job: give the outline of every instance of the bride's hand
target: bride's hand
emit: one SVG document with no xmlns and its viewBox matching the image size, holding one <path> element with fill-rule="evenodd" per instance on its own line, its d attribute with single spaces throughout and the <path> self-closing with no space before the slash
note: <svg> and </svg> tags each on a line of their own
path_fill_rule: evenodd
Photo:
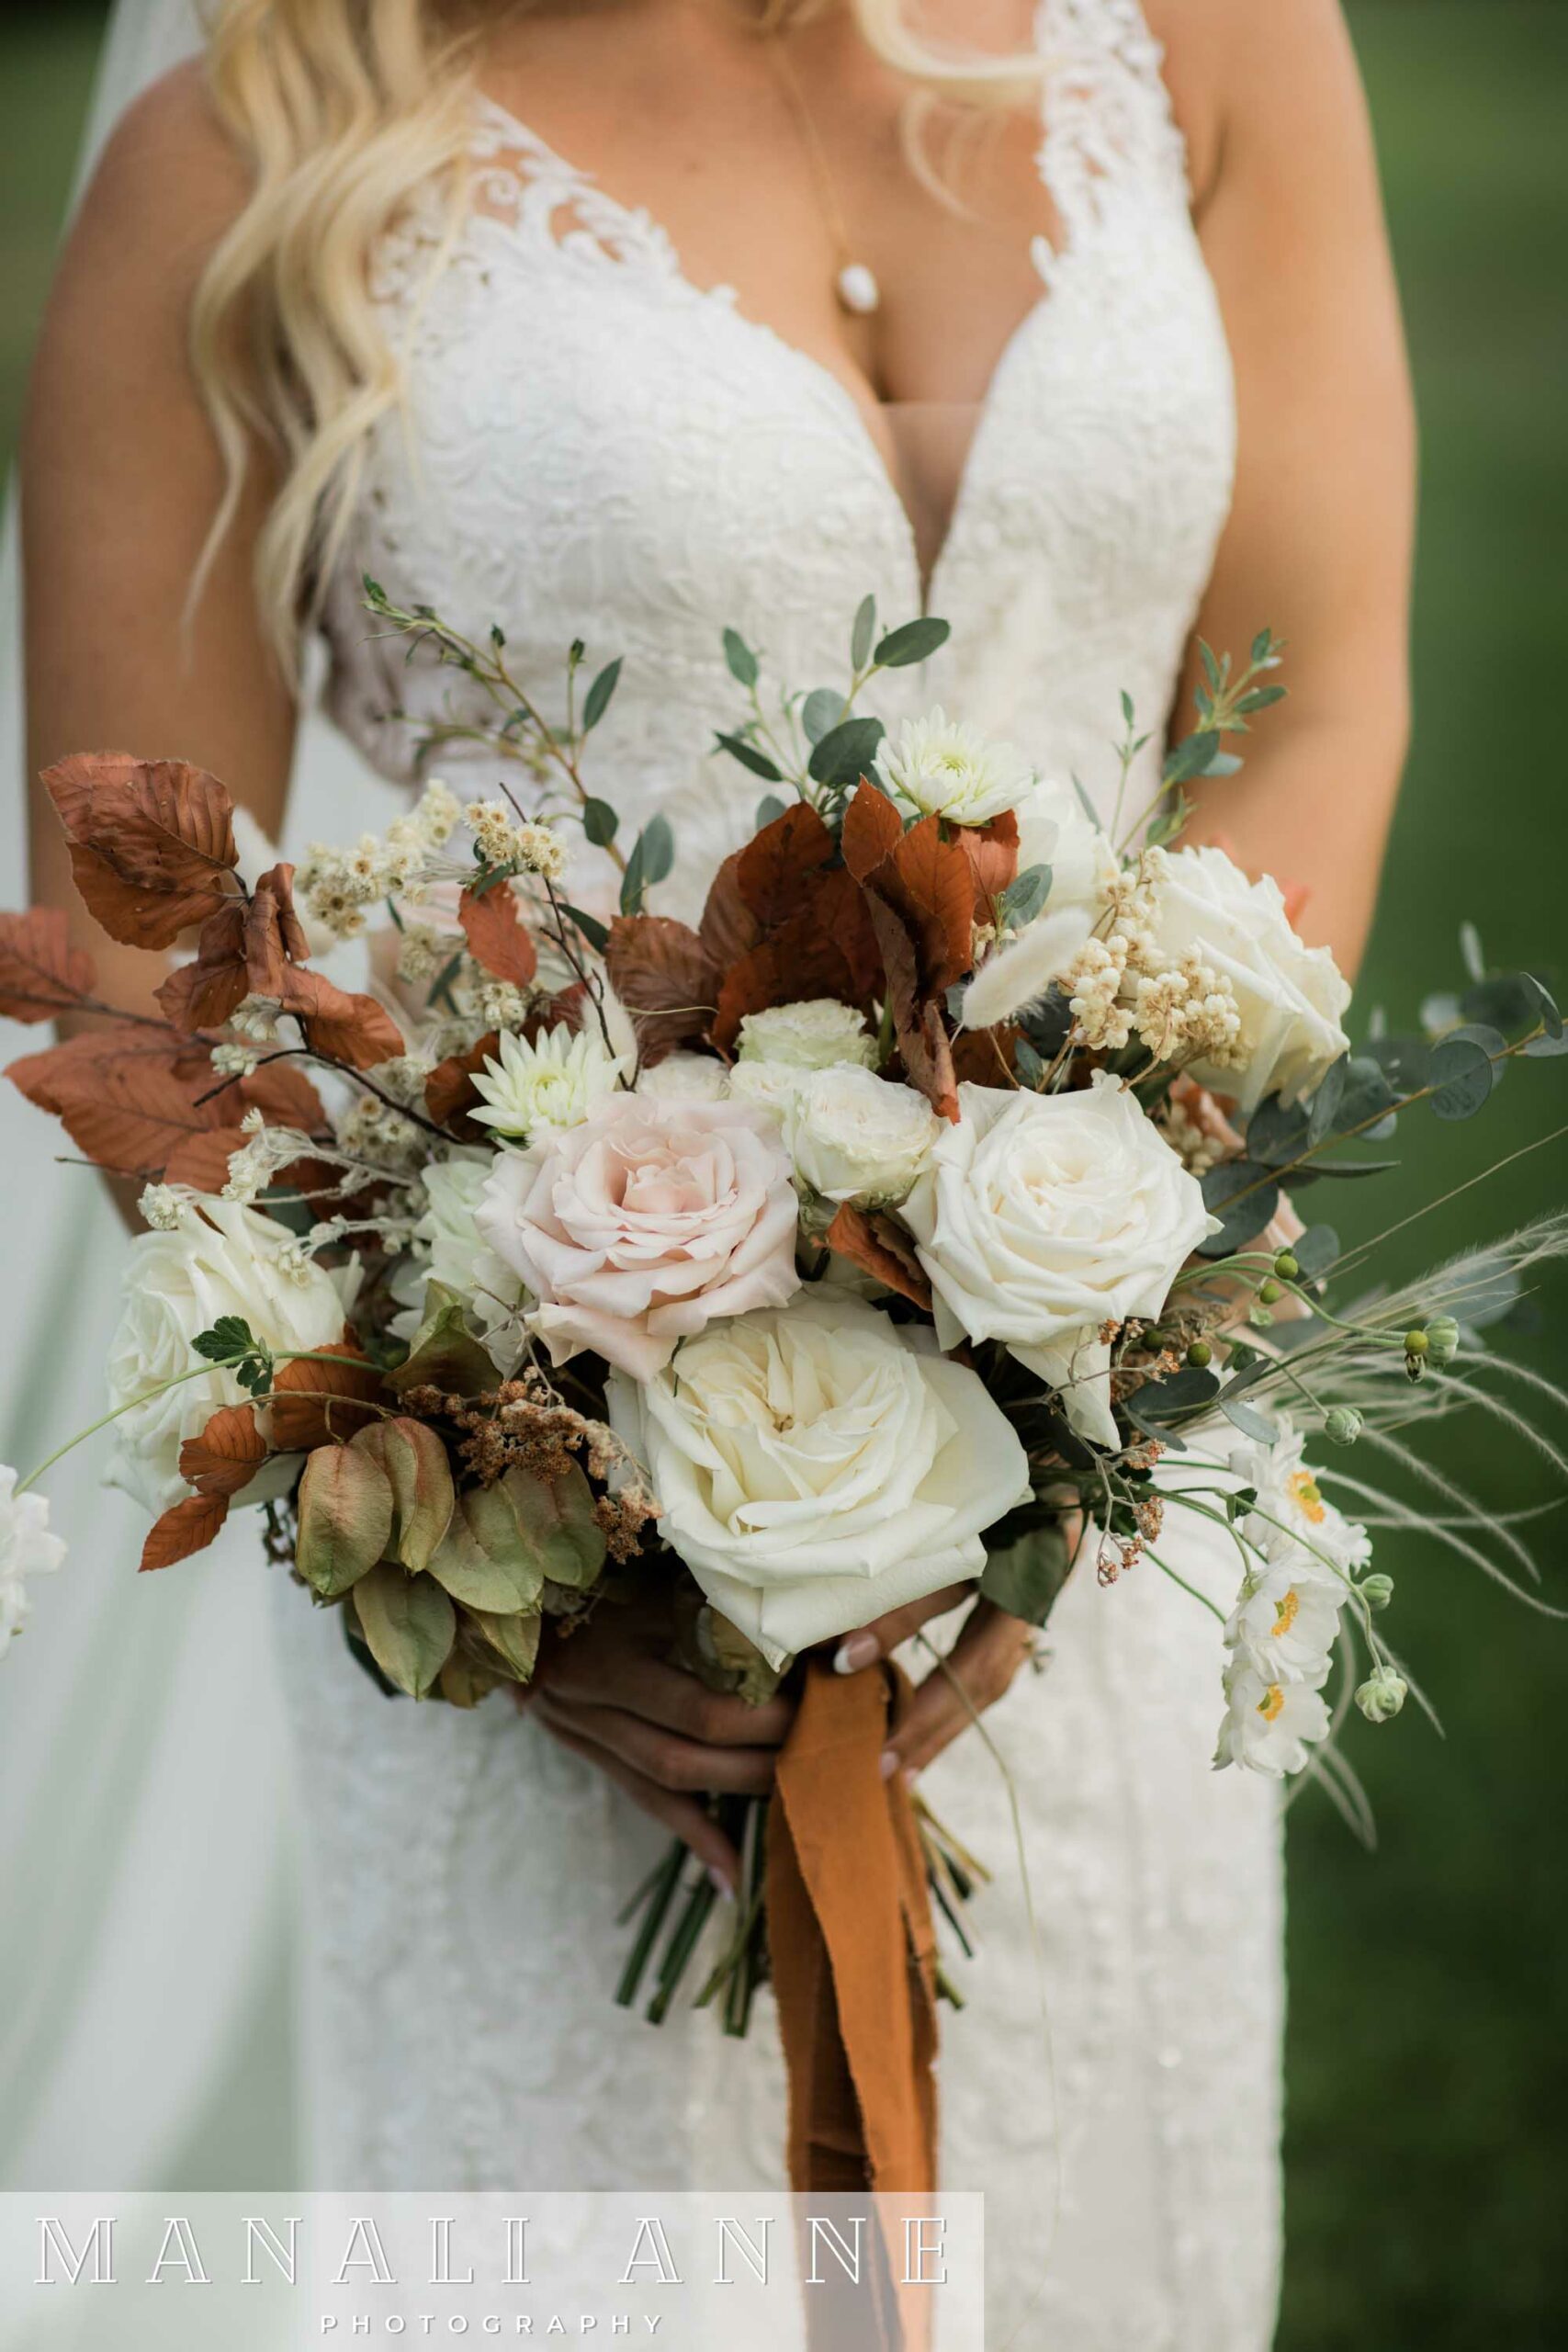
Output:
<svg viewBox="0 0 1568 2352">
<path fill-rule="evenodd" d="M 909 1708 L 882 1757 L 885 1778 L 899 1770 L 911 1775 L 924 1769 L 1006 1692 L 1034 1648 L 1034 1629 L 984 1599 L 976 1598 L 942 1666 L 935 1665 L 919 1685 Z M 846 1674 L 863 1670 L 890 1655 L 932 1619 L 960 1606 L 975 1590 L 971 1583 L 955 1585 L 880 1619 L 844 1640 L 834 1657 L 836 1669 Z"/>
<path fill-rule="evenodd" d="M 597 1609 L 586 1627 L 553 1646 L 531 1686 L 515 1693 L 519 1706 L 539 1721 L 562 1746 L 597 1766 L 642 1809 L 682 1838 L 732 1891 L 739 1882 L 739 1860 L 732 1843 L 709 1816 L 701 1799 L 707 1793 L 766 1794 L 773 1786 L 776 1758 L 794 1712 L 793 1702 L 780 1697 L 758 1706 L 709 1690 L 695 1676 L 669 1663 L 671 1632 L 668 1610 L 653 1600 Z"/>
</svg>

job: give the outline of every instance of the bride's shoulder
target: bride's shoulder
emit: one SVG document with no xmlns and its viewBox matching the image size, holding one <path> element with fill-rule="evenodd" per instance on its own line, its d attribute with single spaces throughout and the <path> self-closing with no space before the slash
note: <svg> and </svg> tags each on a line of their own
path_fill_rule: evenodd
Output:
<svg viewBox="0 0 1568 2352">
<path fill-rule="evenodd" d="M 1318 138 L 1359 112 L 1359 85 L 1341 0 L 1274 0 L 1265 8 L 1253 0 L 1141 0 L 1145 21 L 1164 50 L 1164 68 L 1173 109 L 1186 139 L 1191 184 L 1200 209 L 1231 160 L 1257 138 L 1271 144 L 1301 135 Z"/>
<path fill-rule="evenodd" d="M 191 61 L 163 75 L 135 99 L 112 130 L 83 197 L 67 254 L 105 266 L 167 277 L 184 265 L 197 268 L 246 204 L 250 175 L 217 114 L 201 61 Z"/>
</svg>

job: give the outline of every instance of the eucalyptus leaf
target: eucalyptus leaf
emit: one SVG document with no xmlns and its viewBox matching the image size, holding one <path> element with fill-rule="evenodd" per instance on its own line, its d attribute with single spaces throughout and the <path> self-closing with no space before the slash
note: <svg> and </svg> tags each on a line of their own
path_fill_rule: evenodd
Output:
<svg viewBox="0 0 1568 2352">
<path fill-rule="evenodd" d="M 1506 1033 L 1530 1025 L 1541 1017 L 1540 1001 L 1544 992 L 1528 974 L 1494 974 L 1471 987 L 1460 1000 L 1459 1010 L 1466 1024 L 1487 1024 Z"/>
<path fill-rule="evenodd" d="M 583 827 L 586 839 L 594 847 L 607 847 L 615 838 L 619 827 L 619 814 L 611 804 L 600 798 L 588 799 L 583 810 Z"/>
<path fill-rule="evenodd" d="M 1367 1040 L 1367 1057 L 1375 1062 L 1396 1094 L 1402 1097 L 1420 1091 L 1428 1081 L 1432 1050 L 1429 1038 L 1411 1034 L 1380 1035 Z"/>
<path fill-rule="evenodd" d="M 595 952 L 602 954 L 608 945 L 609 929 L 597 918 L 570 904 L 563 904 L 562 910 Z"/>
<path fill-rule="evenodd" d="M 843 712 L 845 697 L 841 692 L 831 688 L 818 688 L 807 695 L 801 708 L 801 722 L 808 741 L 815 745 L 839 721 Z"/>
<path fill-rule="evenodd" d="M 1071 1552 L 1065 1526 L 1057 1520 L 1029 1532 L 1006 1550 L 990 1553 L 978 1588 L 982 1596 L 1010 1614 L 1035 1626 L 1043 1626 L 1070 1570 Z"/>
<path fill-rule="evenodd" d="M 852 632 L 851 659 L 852 668 L 857 672 L 864 667 L 871 652 L 876 625 L 876 598 L 869 593 L 863 600 L 857 610 Z"/>
<path fill-rule="evenodd" d="M 814 746 L 808 763 L 808 773 L 814 781 L 828 786 L 851 786 L 871 769 L 886 730 L 880 718 L 856 716 L 830 729 Z"/>
<path fill-rule="evenodd" d="M 1213 1403 L 1220 1389 L 1220 1382 L 1212 1371 L 1186 1369 L 1166 1379 L 1149 1382 L 1135 1391 L 1126 1401 L 1123 1408 L 1137 1426 L 1180 1448 L 1181 1441 L 1176 1436 L 1173 1424 L 1189 1414 L 1201 1410 Z"/>
<path fill-rule="evenodd" d="M 1180 785 L 1202 775 L 1221 746 L 1221 736 L 1213 729 L 1202 729 L 1185 739 L 1175 746 L 1168 755 L 1162 770 L 1162 783 L 1168 787 Z"/>
<path fill-rule="evenodd" d="M 583 706 L 582 725 L 584 733 L 592 730 L 600 721 L 607 708 L 617 685 L 622 668 L 622 657 L 616 657 L 602 669 L 590 685 Z"/>
<path fill-rule="evenodd" d="M 774 783 L 783 781 L 783 772 L 773 760 L 745 739 L 735 734 L 720 731 L 716 734 L 716 744 L 753 774 L 765 781 Z"/>
<path fill-rule="evenodd" d="M 1339 1105 L 1345 1091 L 1348 1067 L 1348 1055 L 1344 1055 L 1331 1064 L 1313 1095 L 1308 1122 L 1308 1145 L 1316 1146 L 1337 1131 L 1337 1121 Z"/>
<path fill-rule="evenodd" d="M 1486 967 L 1483 949 L 1478 930 L 1472 922 L 1467 921 L 1461 923 L 1459 936 L 1461 955 L 1468 973 L 1472 982 L 1480 983 L 1486 976 Z"/>
<path fill-rule="evenodd" d="M 1316 1159 L 1309 1167 L 1281 1172 L 1280 1182 L 1292 1192 L 1322 1179 L 1357 1179 L 1386 1172 L 1401 1165 L 1396 1159 L 1371 1160 Z"/>
<path fill-rule="evenodd" d="M 442 1587 L 427 1575 L 409 1575 L 400 1566 L 386 1562 L 373 1569 L 355 1585 L 352 1602 L 369 1650 L 387 1678 L 407 1695 L 419 1700 L 432 1690 L 452 1649 L 457 1625 L 453 1603 Z"/>
<path fill-rule="evenodd" d="M 723 632 L 723 648 L 728 669 L 739 684 L 749 690 L 756 685 L 760 673 L 757 656 L 735 629 L 727 627 Z"/>
<path fill-rule="evenodd" d="M 1035 920 L 1045 905 L 1052 887 L 1053 870 L 1050 865 L 1039 864 L 1022 870 L 1002 894 L 999 903 L 999 912 L 1004 927 L 1018 930 Z"/>
<path fill-rule="evenodd" d="M 1279 1186 L 1267 1168 L 1248 1159 L 1223 1163 L 1210 1170 L 1201 1181 L 1205 1206 L 1221 1220 L 1219 1230 L 1198 1244 L 1198 1255 L 1210 1259 L 1228 1256 L 1247 1248 L 1269 1222 L 1279 1205 Z"/>
<path fill-rule="evenodd" d="M 1258 1104 L 1247 1127 L 1246 1139 L 1248 1157 L 1254 1161 L 1279 1166 L 1295 1159 L 1306 1148 L 1310 1120 L 1308 1106 L 1299 1102 L 1287 1107 L 1273 1094 Z"/>
<path fill-rule="evenodd" d="M 1455 1035 L 1442 1040 L 1433 1051 L 1430 1081 L 1436 1089 L 1431 1098 L 1434 1113 L 1446 1122 L 1469 1118 L 1480 1110 L 1490 1097 L 1495 1084 L 1495 1069 L 1487 1048 L 1475 1038 Z"/>
<path fill-rule="evenodd" d="M 1235 1427 L 1259 1442 L 1269 1445 L 1274 1444 L 1280 1435 L 1279 1425 L 1246 1403 L 1234 1399 L 1226 1389 L 1219 1397 L 1220 1408 Z"/>
<path fill-rule="evenodd" d="M 1342 1253 L 1339 1234 L 1329 1224 L 1312 1225 L 1291 1248 L 1304 1279 L 1316 1281 Z"/>
<path fill-rule="evenodd" d="M 754 818 L 754 827 L 759 832 L 785 813 L 786 803 L 776 795 L 767 795 L 759 802 Z"/>
<path fill-rule="evenodd" d="M 951 633 L 950 623 L 934 616 L 925 616 L 902 625 L 885 635 L 875 648 L 875 661 L 883 669 L 908 666 L 925 661 L 944 644 Z"/>
</svg>

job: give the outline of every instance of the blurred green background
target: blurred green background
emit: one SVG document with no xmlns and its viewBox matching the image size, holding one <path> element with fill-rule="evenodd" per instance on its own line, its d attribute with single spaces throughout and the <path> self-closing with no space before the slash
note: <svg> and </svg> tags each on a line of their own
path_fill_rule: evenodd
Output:
<svg viewBox="0 0 1568 2352">
<path fill-rule="evenodd" d="M 1560 1838 L 1568 1812 L 1568 1632 L 1482 1587 L 1461 1563 L 1386 1537 L 1380 1556 L 1400 1585 L 1392 1631 L 1444 1714 L 1446 1744 L 1413 1713 L 1377 1734 L 1358 1724 L 1348 1748 L 1377 1808 L 1382 1849 L 1362 1853 L 1321 1798 L 1308 1792 L 1292 1813 L 1288 2258 L 1280 2352 L 1471 2352 L 1495 2342 L 1524 2352 L 1560 2343 L 1568 2147 L 1568 1908 Z M 1361 1001 L 1407 1025 L 1427 989 L 1459 979 L 1458 926 L 1472 918 L 1493 953 L 1562 982 L 1568 810 L 1562 778 L 1568 598 L 1568 9 L 1552 0 L 1353 0 L 1349 11 L 1377 124 L 1423 414 L 1425 483 L 1416 632 L 1417 736 Z M 0 19 L 0 451 L 9 451 L 94 62 L 100 11 L 53 1 Z M 1407 1171 L 1372 1187 L 1319 1188 L 1305 1205 L 1351 1236 L 1380 1227 L 1568 1117 L 1562 1064 L 1516 1068 L 1480 1124 L 1446 1127 L 1415 1114 L 1404 1123 Z M 1500 1230 L 1568 1196 L 1568 1143 L 1526 1159 L 1393 1244 L 1387 1271 L 1404 1275 L 1477 1234 Z M 1444 1466 L 1493 1502 L 1545 1500 L 1559 1488 L 1550 1465 L 1519 1459 L 1483 1428 L 1445 1442 Z M 1568 1283 L 1543 1291 L 1544 1329 L 1517 1347 L 1526 1360 L 1568 1379 Z M 1550 1588 L 1565 1602 L 1564 1523 L 1548 1519 L 1540 1546 Z"/>
</svg>

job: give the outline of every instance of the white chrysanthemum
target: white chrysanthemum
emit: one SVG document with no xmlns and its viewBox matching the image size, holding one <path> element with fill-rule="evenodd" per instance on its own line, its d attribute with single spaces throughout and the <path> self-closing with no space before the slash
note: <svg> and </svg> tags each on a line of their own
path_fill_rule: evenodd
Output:
<svg viewBox="0 0 1568 2352">
<path fill-rule="evenodd" d="M 678 1050 L 642 1073 L 636 1090 L 639 1095 L 658 1100 L 720 1101 L 728 1093 L 729 1075 L 727 1066 L 714 1056 Z"/>
<path fill-rule="evenodd" d="M 870 1068 L 875 1059 L 875 1045 L 858 1010 L 835 999 L 823 998 L 784 1004 L 744 1016 L 740 1024 L 738 1050 L 739 1063 L 768 1062 L 810 1071 L 849 1062 Z"/>
<path fill-rule="evenodd" d="M 500 1036 L 500 1062 L 490 1057 L 473 1081 L 486 1106 L 473 1110 L 471 1117 L 506 1137 L 530 1140 L 578 1126 L 600 1102 L 615 1091 L 627 1065 L 623 1058 L 610 1057 L 597 1035 L 587 1030 L 577 1034 L 562 1022 L 530 1044 L 509 1032 Z"/>
<path fill-rule="evenodd" d="M 801 1075 L 784 1106 L 784 1136 L 801 1181 L 827 1201 L 895 1203 L 904 1199 L 927 1165 L 942 1125 L 924 1097 L 907 1085 L 884 1080 L 860 1067 L 848 1065 Z"/>
<path fill-rule="evenodd" d="M 519 1276 L 483 1241 L 474 1216 L 495 1159 L 488 1148 L 456 1151 L 450 1159 L 427 1166 L 423 1178 L 427 1206 L 413 1230 L 412 1253 L 391 1285 L 401 1310 L 391 1325 L 394 1335 L 412 1341 L 427 1312 L 426 1284 L 436 1283 L 462 1300 L 471 1327 L 501 1371 L 510 1375 L 521 1356 L 524 1340 L 519 1312 L 528 1294 Z"/>
<path fill-rule="evenodd" d="M 57 1570 L 65 1556 L 64 1541 L 48 1532 L 49 1507 L 45 1497 L 33 1493 L 17 1497 L 17 1471 L 0 1464 L 0 1658 L 30 1611 L 25 1586 L 30 1577 Z"/>
<path fill-rule="evenodd" d="M 1307 1763 L 1310 1747 L 1326 1737 L 1330 1724 L 1328 1708 L 1319 1690 L 1303 1681 L 1268 1680 L 1249 1664 L 1239 1659 L 1225 1676 L 1226 1712 L 1221 1727 L 1214 1760 L 1217 1768 L 1235 1763 L 1272 1777 L 1298 1773 Z"/>
<path fill-rule="evenodd" d="M 1245 1540 L 1269 1562 L 1288 1560 L 1303 1548 L 1330 1575 L 1336 1569 L 1348 1576 L 1367 1566 L 1373 1552 L 1367 1528 L 1348 1519 L 1321 1491 L 1315 1472 L 1303 1461 L 1303 1441 L 1285 1416 L 1280 1416 L 1280 1434 L 1272 1445 L 1242 1447 L 1232 1453 L 1231 1466 L 1243 1484 L 1257 1490 L 1257 1505 L 1241 1524 Z"/>
<path fill-rule="evenodd" d="M 941 705 L 923 717 L 905 720 L 896 740 L 885 736 L 874 758 L 877 773 L 888 791 L 910 803 L 923 814 L 937 814 L 955 824 L 979 827 L 1019 805 L 1034 781 L 1031 772 L 1010 744 L 987 741 L 974 728 L 949 719 Z"/>
</svg>

